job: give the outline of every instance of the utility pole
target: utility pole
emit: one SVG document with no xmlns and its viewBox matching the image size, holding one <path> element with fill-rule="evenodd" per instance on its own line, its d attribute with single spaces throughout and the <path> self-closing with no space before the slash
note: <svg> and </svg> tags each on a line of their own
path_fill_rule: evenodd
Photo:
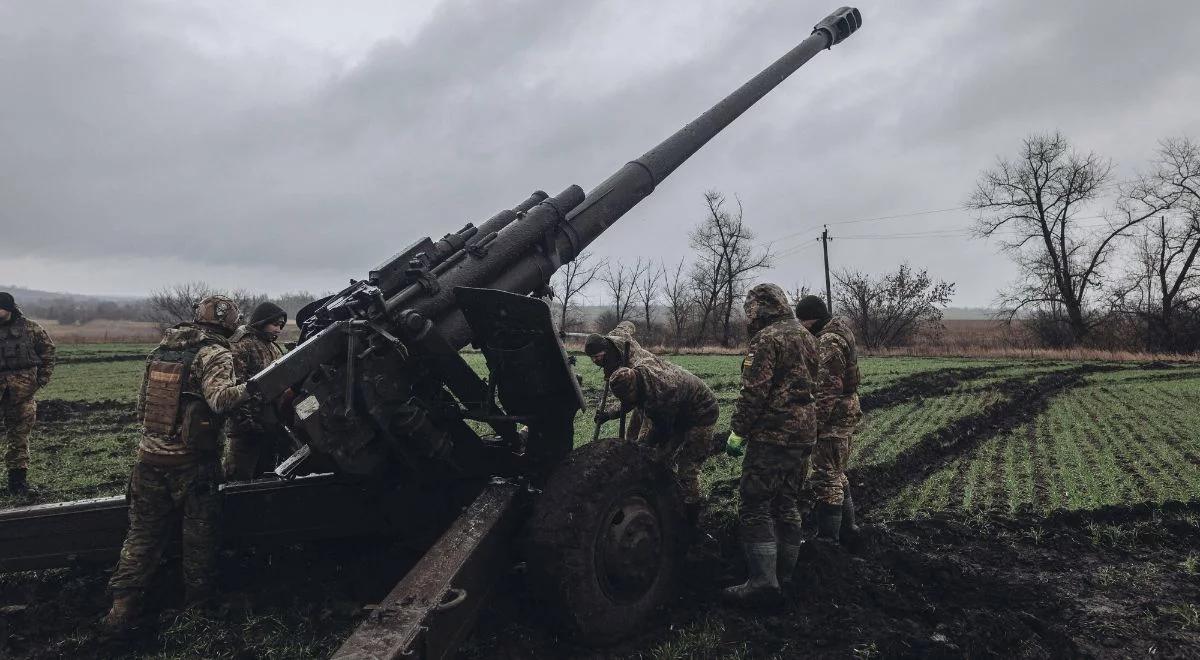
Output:
<svg viewBox="0 0 1200 660">
<path fill-rule="evenodd" d="M 828 247 L 828 243 L 831 239 L 828 234 L 828 227 L 824 224 L 822 234 L 820 239 L 822 242 L 824 257 L 824 264 L 826 291 L 826 299 L 828 310 L 832 313 L 833 309 L 832 304 L 829 262 Z"/>
</svg>

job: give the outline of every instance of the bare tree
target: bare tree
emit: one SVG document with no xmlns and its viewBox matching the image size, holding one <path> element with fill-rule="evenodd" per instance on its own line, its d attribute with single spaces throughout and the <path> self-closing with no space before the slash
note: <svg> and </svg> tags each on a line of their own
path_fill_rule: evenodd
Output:
<svg viewBox="0 0 1200 660">
<path fill-rule="evenodd" d="M 574 303 L 583 291 L 593 283 L 607 265 L 607 261 L 601 260 L 593 261 L 591 253 L 585 251 L 580 253 L 573 261 L 569 262 L 555 274 L 555 287 L 558 296 L 559 318 L 559 330 L 568 331 L 576 324 L 572 316 L 579 310 Z"/>
<path fill-rule="evenodd" d="M 734 334 L 733 321 L 734 303 L 744 295 L 747 284 L 754 272 L 771 266 L 772 260 L 769 248 L 756 250 L 753 242 L 754 234 L 745 224 L 742 203 L 735 197 L 736 211 L 727 210 L 725 196 L 717 191 L 709 191 L 704 194 L 708 217 L 689 235 L 691 247 L 697 251 L 697 257 L 691 272 L 691 280 L 696 291 L 700 317 L 698 332 L 702 335 L 712 329 L 723 345 L 730 345 Z"/>
<path fill-rule="evenodd" d="M 1116 309 L 1135 315 L 1145 323 L 1147 347 L 1154 350 L 1191 350 L 1196 343 L 1194 329 L 1180 327 L 1186 313 L 1195 311 L 1200 298 L 1200 272 L 1197 268 L 1197 259 L 1200 254 L 1200 145 L 1186 138 L 1161 140 L 1153 171 L 1141 181 L 1141 189 L 1157 189 L 1154 199 L 1172 199 L 1175 208 L 1160 215 L 1157 222 L 1151 221 L 1134 245 L 1133 267 L 1124 282 L 1115 288 L 1113 297 Z M 1141 206 L 1142 200 L 1134 199 L 1130 202 Z"/>
<path fill-rule="evenodd" d="M 659 298 L 660 293 L 659 286 L 666 274 L 661 264 L 656 266 L 648 258 L 643 268 L 640 258 L 638 265 L 641 269 L 636 295 L 638 305 L 645 325 L 640 335 L 644 343 L 651 343 L 656 334 L 653 319 L 653 308 Z"/>
<path fill-rule="evenodd" d="M 895 271 L 875 279 L 861 272 L 846 270 L 833 273 L 836 284 L 833 294 L 840 313 L 850 320 L 858 342 L 865 347 L 872 348 L 901 345 L 908 342 L 918 331 L 940 326 L 944 307 L 949 303 L 954 291 L 954 284 L 942 281 L 934 281 L 925 270 L 915 271 L 907 264 L 903 264 Z"/>
<path fill-rule="evenodd" d="M 1111 162 L 1093 153 L 1079 154 L 1060 133 L 1028 136 L 1016 160 L 999 159 L 995 169 L 984 171 L 967 205 L 980 213 L 975 229 L 979 236 L 1000 238 L 1000 247 L 1011 254 L 1023 273 L 1024 282 L 1002 296 L 1003 308 L 1011 320 L 1025 307 L 1061 307 L 1075 343 L 1084 339 L 1100 318 L 1088 305 L 1104 284 L 1105 268 L 1116 241 L 1140 223 L 1169 207 L 1172 200 L 1160 197 L 1160 189 L 1138 183 L 1126 191 L 1115 212 L 1102 215 L 1104 226 L 1096 228 L 1080 222 L 1080 213 L 1099 200 L 1112 171 Z"/>
<path fill-rule="evenodd" d="M 696 307 L 695 294 L 690 282 L 684 274 L 685 261 L 681 259 L 674 269 L 669 272 L 663 267 L 663 292 L 669 317 L 672 325 L 672 337 L 676 351 L 684 341 L 687 326 L 693 315 Z"/>
<path fill-rule="evenodd" d="M 638 284 L 644 270 L 648 265 L 648 261 L 645 265 L 640 259 L 633 265 L 629 266 L 619 263 L 608 262 L 604 271 L 599 277 L 607 286 L 611 299 L 616 323 L 627 319 L 630 310 L 638 295 Z"/>
<path fill-rule="evenodd" d="M 230 291 L 222 291 L 215 289 L 203 281 L 194 281 L 169 285 L 152 292 L 147 300 L 146 319 L 154 322 L 162 329 L 184 322 L 192 321 L 194 314 L 194 307 L 202 299 L 211 295 L 226 295 L 236 302 L 244 316 L 248 317 L 253 308 L 268 298 L 264 295 L 241 289 Z"/>
</svg>

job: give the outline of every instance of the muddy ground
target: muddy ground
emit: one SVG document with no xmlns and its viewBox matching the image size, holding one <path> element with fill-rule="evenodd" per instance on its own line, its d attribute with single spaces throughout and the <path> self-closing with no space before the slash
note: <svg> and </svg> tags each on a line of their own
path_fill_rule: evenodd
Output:
<svg viewBox="0 0 1200 660">
<path fill-rule="evenodd" d="M 683 559 L 679 594 L 642 633 L 611 649 L 588 649 L 559 638 L 547 624 L 544 605 L 534 602 L 519 577 L 507 577 L 461 654 L 464 658 L 739 657 L 1200 657 L 1200 502 L 1124 506 L 1077 513 L 945 515 L 891 522 L 871 521 L 870 509 L 994 436 L 1033 418 L 1057 394 L 1084 383 L 1088 374 L 1104 367 L 1078 367 L 1030 378 L 1012 378 L 991 386 L 1003 395 L 979 412 L 929 434 L 886 465 L 869 466 L 852 474 L 868 524 L 852 548 L 806 543 L 796 583 L 788 587 L 788 605 L 777 611 L 742 611 L 721 605 L 719 589 L 745 577 L 731 509 L 736 497 L 736 481 L 718 482 L 702 524 L 709 533 Z M 0 658 L 98 657 L 321 657 L 329 654 L 363 616 L 362 605 L 377 602 L 416 556 L 413 551 L 377 540 L 298 545 L 266 552 L 226 552 L 222 559 L 224 603 L 212 612 L 180 611 L 178 569 L 165 571 L 156 582 L 151 603 L 158 613 L 129 640 L 104 640 L 94 624 L 107 605 L 104 583 L 110 566 L 91 566 L 0 577 Z M 950 369 L 907 377 L 864 397 L 864 407 L 872 410 L 950 391 L 987 373 L 987 369 Z M 44 405 L 38 416 L 49 422 L 125 413 L 128 403 L 56 404 Z"/>
</svg>

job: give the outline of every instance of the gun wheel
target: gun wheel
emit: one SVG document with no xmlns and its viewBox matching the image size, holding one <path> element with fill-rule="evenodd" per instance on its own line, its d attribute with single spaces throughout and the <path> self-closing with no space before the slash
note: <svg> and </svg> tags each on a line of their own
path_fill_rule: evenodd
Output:
<svg viewBox="0 0 1200 660">
<path fill-rule="evenodd" d="M 645 623 L 671 594 L 682 545 L 684 522 L 680 500 L 672 479 L 643 446 L 617 440 L 602 440 L 574 450 L 554 471 L 538 499 L 527 528 L 526 553 L 531 585 L 541 600 L 574 636 L 587 643 L 602 644 L 615 642 Z"/>
</svg>

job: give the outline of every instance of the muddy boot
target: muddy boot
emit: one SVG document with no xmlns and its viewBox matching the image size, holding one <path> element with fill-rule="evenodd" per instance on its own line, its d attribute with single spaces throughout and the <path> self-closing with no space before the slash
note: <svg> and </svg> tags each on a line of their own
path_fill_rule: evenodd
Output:
<svg viewBox="0 0 1200 660">
<path fill-rule="evenodd" d="M 781 525 L 778 533 L 777 556 L 777 574 L 778 582 L 783 585 L 791 581 L 798 559 L 803 534 L 798 526 L 788 525 Z"/>
<path fill-rule="evenodd" d="M 29 489 L 27 481 L 27 470 L 20 468 L 8 470 L 8 490 L 11 495 L 16 495 L 21 496 L 29 494 Z"/>
<path fill-rule="evenodd" d="M 744 543 L 743 548 L 747 562 L 748 579 L 745 583 L 724 589 L 722 595 L 724 599 L 732 604 L 741 606 L 774 605 L 783 600 L 776 573 L 778 552 L 775 541 L 766 543 Z"/>
<path fill-rule="evenodd" d="M 842 543 L 850 543 L 854 541 L 860 531 L 856 521 L 856 516 L 854 503 L 849 488 L 844 493 L 844 499 L 842 507 L 841 522 L 840 539 Z"/>
<path fill-rule="evenodd" d="M 800 549 L 800 545 L 796 545 L 780 542 L 777 549 L 778 557 L 777 570 L 778 582 L 782 585 L 791 581 L 795 571 Z"/>
<path fill-rule="evenodd" d="M 818 531 L 817 538 L 826 541 L 834 543 L 840 542 L 843 506 L 821 502 L 817 504 L 815 513 L 818 525 Z"/>
<path fill-rule="evenodd" d="M 110 610 L 102 620 L 101 625 L 107 633 L 118 636 L 128 633 L 133 627 L 141 610 L 141 592 L 134 590 L 116 590 L 113 595 L 113 603 Z"/>
</svg>

